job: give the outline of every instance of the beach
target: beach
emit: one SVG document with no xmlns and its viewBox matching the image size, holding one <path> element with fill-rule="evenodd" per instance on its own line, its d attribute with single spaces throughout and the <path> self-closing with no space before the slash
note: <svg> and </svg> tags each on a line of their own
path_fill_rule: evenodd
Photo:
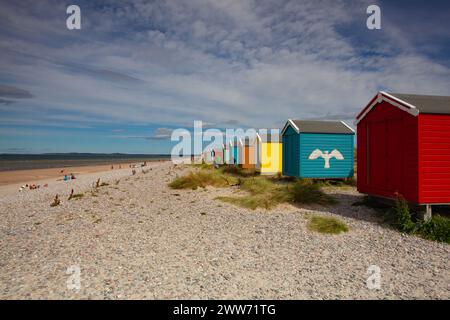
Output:
<svg viewBox="0 0 450 320">
<path fill-rule="evenodd" d="M 0 299 L 450 299 L 449 245 L 403 234 L 380 223 L 376 212 L 364 206 L 351 206 L 363 197 L 352 187 L 326 189 L 340 201 L 333 207 L 280 205 L 270 210 L 262 209 L 251 210 L 214 200 L 218 196 L 231 195 L 237 192 L 237 187 L 190 190 L 173 190 L 166 185 L 175 178 L 193 170 L 189 165 L 175 165 L 169 161 L 156 161 L 134 170 L 122 165 L 122 169 L 103 166 L 63 169 L 77 174 L 77 180 L 61 181 L 61 173 L 54 169 L 25 173 L 12 184 L 5 184 L 15 178 L 10 171 L 0 178 L 4 183 L 0 187 Z M 337 235 L 325 235 L 307 230 L 308 214 L 339 217 L 349 226 L 349 232 Z M 380 269 L 381 282 L 379 290 L 367 287 L 368 268 L 375 265 Z M 45 184 L 49 187 L 19 192 L 18 188 L 23 182 Z M 70 286 L 74 270 L 79 270 L 79 288 Z M 50 207 L 57 193 L 61 201 L 59 206 Z M 78 197 L 68 200 L 72 188 Z"/>
<path fill-rule="evenodd" d="M 8 188 L 3 188 L 2 190 L 13 188 L 19 188 L 25 184 L 38 184 L 42 185 L 63 179 L 65 175 L 75 175 L 75 177 L 86 174 L 108 171 L 121 168 L 128 168 L 131 166 L 139 166 L 144 163 L 134 161 L 132 162 L 126 162 L 107 164 L 91 165 L 60 167 L 49 168 L 41 169 L 19 170 L 0 171 L 0 186 L 8 186 Z M 159 160 L 147 160 L 147 162 L 154 161 L 161 161 Z"/>
</svg>

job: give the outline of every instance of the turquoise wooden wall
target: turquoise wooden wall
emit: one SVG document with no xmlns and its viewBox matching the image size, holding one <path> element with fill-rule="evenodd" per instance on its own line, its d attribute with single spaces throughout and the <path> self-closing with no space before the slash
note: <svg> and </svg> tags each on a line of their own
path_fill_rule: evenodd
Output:
<svg viewBox="0 0 450 320">
<path fill-rule="evenodd" d="M 302 178 L 346 178 L 353 177 L 354 173 L 354 135 L 349 134 L 305 133 L 298 134 L 290 125 L 283 134 L 283 147 L 282 167 L 283 175 Z M 330 153 L 334 150 L 338 150 L 342 155 L 344 159 L 339 160 L 334 157 L 329 159 L 329 168 L 325 167 L 325 160 L 322 156 L 315 159 L 309 159 L 312 152 L 317 149 L 324 153 Z"/>
<path fill-rule="evenodd" d="M 282 171 L 283 175 L 289 176 L 298 177 L 300 173 L 299 152 L 300 152 L 299 143 L 299 136 L 296 131 L 289 126 L 284 133 L 282 139 L 283 144 L 282 145 L 283 154 L 282 155 Z"/>
<path fill-rule="evenodd" d="M 300 136 L 300 177 L 307 178 L 344 178 L 353 177 L 354 173 L 354 135 L 346 134 L 328 134 L 306 133 L 300 133 L 299 138 Z M 329 168 L 325 168 L 325 161 L 322 157 L 312 160 L 308 158 L 315 149 L 320 149 L 323 153 L 327 151 L 330 153 L 334 150 L 338 150 L 344 158 L 343 160 L 339 160 L 333 157 L 329 159 Z"/>
<path fill-rule="evenodd" d="M 232 164 L 238 165 L 239 158 L 238 155 L 238 151 L 239 149 L 237 144 L 236 144 L 232 147 L 233 157 Z"/>
</svg>

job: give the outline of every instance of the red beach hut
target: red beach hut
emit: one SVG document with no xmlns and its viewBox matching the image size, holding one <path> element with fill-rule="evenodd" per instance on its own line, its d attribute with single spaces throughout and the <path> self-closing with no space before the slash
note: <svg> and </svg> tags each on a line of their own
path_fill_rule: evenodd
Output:
<svg viewBox="0 0 450 320">
<path fill-rule="evenodd" d="M 392 198 L 397 191 L 409 202 L 422 205 L 427 205 L 427 213 L 431 214 L 431 204 L 450 204 L 450 96 L 435 96 L 389 93 L 380 91 L 356 117 L 357 130 L 357 185 L 358 191 L 369 195 Z"/>
</svg>

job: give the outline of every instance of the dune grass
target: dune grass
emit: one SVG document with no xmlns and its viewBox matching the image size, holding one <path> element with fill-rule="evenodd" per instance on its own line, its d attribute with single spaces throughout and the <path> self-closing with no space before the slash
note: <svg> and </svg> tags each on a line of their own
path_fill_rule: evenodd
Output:
<svg viewBox="0 0 450 320">
<path fill-rule="evenodd" d="M 317 184 L 310 180 L 298 180 L 289 187 L 289 193 L 291 197 L 291 201 L 295 203 L 306 204 L 314 204 L 329 205 L 336 204 L 337 200 L 331 196 L 323 192 L 321 186 Z"/>
<path fill-rule="evenodd" d="M 325 234 L 337 234 L 345 232 L 349 230 L 345 223 L 333 217 L 329 217 L 319 216 L 314 215 L 309 217 L 308 228 L 309 230 Z"/>
<path fill-rule="evenodd" d="M 333 197 L 324 193 L 321 189 L 319 185 L 315 184 L 311 181 L 303 180 L 298 180 L 294 182 L 283 183 L 279 183 L 277 178 L 258 177 L 250 178 L 241 180 L 240 186 L 241 190 L 246 191 L 246 195 L 237 196 L 217 197 L 216 199 L 242 207 L 252 209 L 261 208 L 270 209 L 282 203 L 307 204 L 312 204 L 331 205 L 337 202 Z"/>
<path fill-rule="evenodd" d="M 287 179 L 283 177 L 270 177 L 258 175 L 254 170 L 244 169 L 233 166 L 224 166 L 219 169 L 215 169 L 211 166 L 199 165 L 199 170 L 190 172 L 186 175 L 175 179 L 168 186 L 174 189 L 191 189 L 204 188 L 208 186 L 220 187 L 237 186 L 243 192 L 235 196 L 222 196 L 215 199 L 242 207 L 252 209 L 261 208 L 270 209 L 282 203 L 330 205 L 336 203 L 336 200 L 322 191 L 321 184 L 310 180 Z"/>
<path fill-rule="evenodd" d="M 224 174 L 228 174 L 241 177 L 252 177 L 260 175 L 257 173 L 255 169 L 243 169 L 237 166 L 223 166 L 218 170 Z"/>
<path fill-rule="evenodd" d="M 206 186 L 223 187 L 229 186 L 237 183 L 237 179 L 230 176 L 226 176 L 215 170 L 201 170 L 197 172 L 191 172 L 185 176 L 178 177 L 173 181 L 168 186 L 174 189 L 190 189 L 195 190 L 200 187 L 205 188 Z"/>
<path fill-rule="evenodd" d="M 190 165 L 195 168 L 206 169 L 213 169 L 213 165 L 212 164 L 202 163 L 195 163 Z"/>
<path fill-rule="evenodd" d="M 241 190 L 246 191 L 246 195 L 218 197 L 215 199 L 246 208 L 253 209 L 253 210 L 259 207 L 269 209 L 274 207 L 283 202 L 289 201 L 289 196 L 285 185 L 277 184 L 267 178 L 259 176 L 245 179 L 240 179 L 240 183 L 239 185 Z"/>
</svg>

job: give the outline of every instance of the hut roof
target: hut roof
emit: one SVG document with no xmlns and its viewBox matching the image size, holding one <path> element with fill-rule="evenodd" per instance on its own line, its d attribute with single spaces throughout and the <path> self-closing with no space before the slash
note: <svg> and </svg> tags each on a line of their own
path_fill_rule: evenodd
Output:
<svg viewBox="0 0 450 320">
<path fill-rule="evenodd" d="M 266 142 L 280 142 L 281 140 L 281 136 L 279 133 L 273 134 L 269 131 L 267 132 L 269 133 L 257 133 L 257 136 L 260 141 L 265 143 Z"/>
<path fill-rule="evenodd" d="M 356 124 L 364 118 L 376 105 L 384 100 L 394 106 L 415 116 L 417 116 L 421 113 L 428 114 L 450 114 L 450 96 L 421 95 L 396 93 L 388 93 L 380 91 L 357 116 L 355 122 Z"/>
<path fill-rule="evenodd" d="M 392 96 L 414 106 L 420 113 L 424 113 L 435 114 L 433 113 L 442 114 L 450 114 L 450 96 L 421 95 L 411 94 L 389 93 Z"/>
<path fill-rule="evenodd" d="M 295 120 L 289 119 L 286 124 L 282 131 L 282 135 L 288 126 L 292 126 L 297 133 L 323 133 L 346 134 L 353 134 L 356 132 L 343 121 L 324 121 L 302 120 Z"/>
</svg>

